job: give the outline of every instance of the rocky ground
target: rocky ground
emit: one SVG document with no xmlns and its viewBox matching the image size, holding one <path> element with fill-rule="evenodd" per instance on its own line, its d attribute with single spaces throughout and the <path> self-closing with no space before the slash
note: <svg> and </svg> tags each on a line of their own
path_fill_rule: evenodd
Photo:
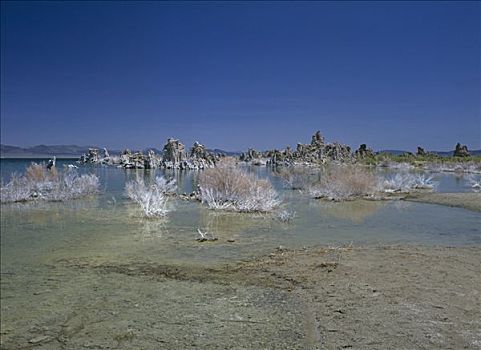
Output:
<svg viewBox="0 0 481 350">
<path fill-rule="evenodd" d="M 15 272 L 4 271 L 2 275 L 2 348 L 79 349 L 304 349 L 481 349 L 481 247 L 449 248 L 445 247 L 395 246 L 391 247 L 374 247 L 310 248 L 292 251 L 282 247 L 266 256 L 229 265 L 213 266 L 193 266 L 163 265 L 146 261 L 117 263 L 82 259 L 62 260 L 45 267 L 51 270 L 50 277 L 40 282 L 34 282 L 21 278 L 37 271 Z M 28 298 L 19 303 L 8 290 L 9 283 L 23 283 Z"/>
</svg>

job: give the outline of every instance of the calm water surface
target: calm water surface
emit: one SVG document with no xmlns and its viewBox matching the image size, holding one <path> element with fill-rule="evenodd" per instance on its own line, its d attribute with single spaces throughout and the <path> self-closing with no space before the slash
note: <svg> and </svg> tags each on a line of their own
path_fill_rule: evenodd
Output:
<svg viewBox="0 0 481 350">
<path fill-rule="evenodd" d="M 166 220 L 149 220 L 141 218 L 135 206 L 126 199 L 123 193 L 126 181 L 143 176 L 148 182 L 160 174 L 177 180 L 179 191 L 189 193 L 195 188 L 198 174 L 194 171 L 126 170 L 104 166 L 81 166 L 78 171 L 98 174 L 103 192 L 97 198 L 76 200 L 65 203 L 39 203 L 2 205 L 2 259 L 6 266 L 14 259 L 24 259 L 42 255 L 49 256 L 71 250 L 85 254 L 116 256 L 120 258 L 141 256 L 153 256 L 157 259 L 169 259 L 209 261 L 236 259 L 268 251 L 280 245 L 299 246 L 318 244 L 336 245 L 349 243 L 360 244 L 384 244 L 403 243 L 443 245 L 481 244 L 481 221 L 478 213 L 456 208 L 399 201 L 328 203 L 311 199 L 302 192 L 284 189 L 279 178 L 271 176 L 270 171 L 265 168 L 254 168 L 260 177 L 269 177 L 281 194 L 284 208 L 297 214 L 290 224 L 279 222 L 274 215 L 242 214 L 211 211 L 199 204 L 174 199 L 170 202 L 172 211 Z M 436 190 L 444 192 L 461 192 L 469 189 L 465 177 L 449 174 L 434 174 L 434 179 L 439 183 Z M 30 160 L 2 160 L 2 176 L 5 180 L 14 171 L 23 172 Z M 210 244 L 200 244 L 196 241 L 197 229 L 211 233 L 220 238 L 218 242 Z M 75 162 L 72 160 L 60 160 L 58 166 Z M 235 245 L 227 243 L 227 239 L 236 239 Z"/>
</svg>

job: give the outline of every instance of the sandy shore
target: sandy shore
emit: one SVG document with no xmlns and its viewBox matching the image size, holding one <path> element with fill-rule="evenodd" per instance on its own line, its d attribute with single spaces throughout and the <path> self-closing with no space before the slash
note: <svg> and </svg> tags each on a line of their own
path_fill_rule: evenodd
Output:
<svg viewBox="0 0 481 350">
<path fill-rule="evenodd" d="M 307 324 L 306 341 L 309 348 L 330 349 L 352 348 L 362 349 L 481 349 L 481 248 L 436 248 L 403 246 L 395 247 L 339 249 L 316 249 L 294 252 L 279 252 L 268 259 L 253 263 L 252 269 L 267 279 L 274 274 L 282 280 L 286 288 L 291 288 L 293 293 L 305 302 Z"/>
<path fill-rule="evenodd" d="M 481 211 L 481 193 L 414 193 L 405 197 L 404 200 L 418 202 L 436 204 L 444 205 L 454 207 L 459 207 L 475 211 Z"/>
<path fill-rule="evenodd" d="M 36 282 L 29 277 L 42 271 L 30 271 L 25 276 L 11 272 L 2 275 L 2 349 L 32 348 L 41 349 L 160 349 L 347 349 L 479 349 L 481 345 L 481 247 L 455 247 L 392 246 L 382 247 L 309 248 L 301 250 L 289 250 L 281 247 L 266 256 L 227 265 L 203 266 L 195 265 L 164 265 L 147 261 L 107 262 L 81 258 L 59 260 L 49 267 L 50 277 Z M 24 284 L 25 295 L 10 292 L 9 284 Z"/>
</svg>

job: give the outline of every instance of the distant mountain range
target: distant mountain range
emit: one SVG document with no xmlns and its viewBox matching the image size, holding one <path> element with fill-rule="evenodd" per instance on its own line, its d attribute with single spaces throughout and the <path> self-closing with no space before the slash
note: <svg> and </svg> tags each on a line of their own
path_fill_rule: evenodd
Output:
<svg viewBox="0 0 481 350">
<path fill-rule="evenodd" d="M 46 158 L 54 156 L 61 158 L 77 158 L 88 151 L 89 148 L 95 148 L 102 149 L 101 147 L 95 146 L 60 145 L 40 145 L 26 148 L 15 146 L 0 144 L 0 150 L 1 158 Z M 239 156 L 242 152 L 234 151 L 227 151 L 220 149 L 208 149 L 209 152 L 214 153 L 222 153 L 231 156 Z M 395 155 L 399 155 L 408 152 L 404 150 L 383 150 L 378 152 L 379 153 L 383 152 Z M 451 156 L 454 151 L 431 151 L 434 153 L 444 156 Z M 162 151 L 155 148 L 146 148 L 142 150 L 145 154 L 150 149 L 158 154 Z M 113 155 L 120 154 L 121 150 L 114 150 L 108 149 L 109 153 Z M 473 155 L 481 155 L 481 150 L 470 150 L 469 152 Z"/>
<path fill-rule="evenodd" d="M 399 155 L 409 152 L 410 151 L 400 150 L 383 150 L 376 152 L 379 153 L 386 153 L 398 156 Z M 428 151 L 428 152 L 437 154 L 444 157 L 448 157 L 453 155 L 454 150 L 452 151 Z M 469 150 L 470 155 L 477 155 L 475 156 L 481 155 L 481 150 Z"/>
<path fill-rule="evenodd" d="M 89 148 L 95 148 L 102 149 L 101 147 L 95 146 L 60 145 L 41 145 L 23 148 L 22 147 L 0 144 L 0 152 L 1 158 L 46 158 L 54 156 L 61 158 L 78 158 L 83 154 L 87 152 Z M 241 152 L 234 152 L 217 149 L 209 149 L 208 151 L 212 153 L 222 153 L 231 156 L 235 156 L 240 155 Z M 145 154 L 148 150 L 152 150 L 157 154 L 161 153 L 161 150 L 154 148 L 146 148 L 142 150 Z M 121 150 L 114 150 L 108 149 L 109 153 L 113 155 L 120 154 Z"/>
<path fill-rule="evenodd" d="M 88 148 L 96 146 L 88 146 L 66 145 L 53 145 L 49 146 L 45 145 L 41 145 L 30 147 L 25 148 L 16 146 L 5 145 L 1 144 L 0 149 L 1 158 L 44 158 L 54 156 L 54 155 L 60 158 L 78 158 L 83 153 L 87 152 Z"/>
</svg>

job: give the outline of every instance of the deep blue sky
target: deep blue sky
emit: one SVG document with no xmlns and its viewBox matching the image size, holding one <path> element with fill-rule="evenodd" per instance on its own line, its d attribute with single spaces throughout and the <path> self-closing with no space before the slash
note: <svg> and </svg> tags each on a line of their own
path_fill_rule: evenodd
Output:
<svg viewBox="0 0 481 350">
<path fill-rule="evenodd" d="M 251 146 L 264 149 L 310 141 L 310 135 L 319 128 L 328 141 L 340 141 L 355 146 L 364 142 L 377 149 L 413 149 L 418 145 L 437 150 L 452 149 L 458 140 L 472 148 L 481 148 L 480 67 L 481 5 L 477 2 L 285 2 L 247 3 L 186 2 L 182 3 L 138 2 L 1 2 L 1 143 L 25 146 L 40 144 L 92 144 L 114 148 L 161 147 L 168 136 L 178 137 L 189 146 L 196 139 L 210 146 L 239 151 Z"/>
</svg>

